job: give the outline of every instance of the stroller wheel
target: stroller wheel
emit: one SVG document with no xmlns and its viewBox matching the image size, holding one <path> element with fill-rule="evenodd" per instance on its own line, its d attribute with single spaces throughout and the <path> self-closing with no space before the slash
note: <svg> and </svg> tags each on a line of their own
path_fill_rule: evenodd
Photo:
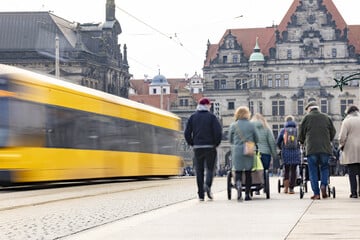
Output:
<svg viewBox="0 0 360 240">
<path fill-rule="evenodd" d="M 232 178 L 232 174 L 230 170 L 227 175 L 227 190 L 228 200 L 231 200 L 231 194 L 232 188 L 233 186 L 231 182 Z"/>
<path fill-rule="evenodd" d="M 304 195 L 303 189 L 301 187 L 300 189 L 300 199 L 302 199 Z"/>
<path fill-rule="evenodd" d="M 282 192 L 281 191 L 281 180 L 279 178 L 278 183 L 278 193 Z"/>
</svg>

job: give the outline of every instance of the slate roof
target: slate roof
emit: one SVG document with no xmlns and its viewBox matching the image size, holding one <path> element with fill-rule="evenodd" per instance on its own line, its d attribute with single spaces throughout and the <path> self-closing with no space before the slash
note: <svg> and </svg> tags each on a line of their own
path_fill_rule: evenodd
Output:
<svg viewBox="0 0 360 240">
<path fill-rule="evenodd" d="M 55 33 L 58 33 L 60 44 L 63 51 L 70 51 L 75 48 L 76 40 L 76 35 L 73 29 L 72 23 L 48 12 L 0 12 L 0 27 L 1 31 L 0 38 L 0 50 L 13 51 L 25 51 L 30 50 L 49 51 L 55 49 Z"/>
</svg>

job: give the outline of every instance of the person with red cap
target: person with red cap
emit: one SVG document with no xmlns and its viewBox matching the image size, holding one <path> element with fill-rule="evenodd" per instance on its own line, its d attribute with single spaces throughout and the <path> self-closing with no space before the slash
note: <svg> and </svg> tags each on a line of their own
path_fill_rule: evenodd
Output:
<svg viewBox="0 0 360 240">
<path fill-rule="evenodd" d="M 188 145 L 189 145 L 194 149 L 196 179 L 198 191 L 198 196 L 200 201 L 204 201 L 204 193 L 206 192 L 209 199 L 212 200 L 213 196 L 211 190 L 215 168 L 215 165 L 217 154 L 216 148 L 220 145 L 222 137 L 222 127 L 216 116 L 212 113 L 210 111 L 211 104 L 209 98 L 201 98 L 198 103 L 199 103 L 195 112 L 190 117 L 187 122 L 184 134 L 185 139 Z M 204 182 L 204 176 L 205 178 L 205 185 Z"/>
</svg>

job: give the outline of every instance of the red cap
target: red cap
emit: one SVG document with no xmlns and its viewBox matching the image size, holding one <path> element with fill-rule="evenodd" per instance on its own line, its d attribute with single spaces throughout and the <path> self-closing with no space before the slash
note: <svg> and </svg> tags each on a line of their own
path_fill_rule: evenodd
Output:
<svg viewBox="0 0 360 240">
<path fill-rule="evenodd" d="M 205 98 L 201 98 L 199 101 L 199 104 L 204 105 L 210 105 L 210 100 L 209 99 L 204 97 Z"/>
</svg>

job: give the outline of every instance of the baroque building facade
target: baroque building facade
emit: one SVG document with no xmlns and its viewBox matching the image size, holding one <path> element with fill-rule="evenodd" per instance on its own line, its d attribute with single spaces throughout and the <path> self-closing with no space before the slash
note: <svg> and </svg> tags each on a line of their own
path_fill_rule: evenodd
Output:
<svg viewBox="0 0 360 240">
<path fill-rule="evenodd" d="M 0 12 L 0 28 L 2 33 L 0 35 L 0 63 L 16 66 L 47 74 L 54 75 L 66 81 L 96 89 L 116 95 L 128 98 L 129 81 L 131 77 L 127 59 L 127 49 L 125 44 L 122 48 L 118 41 L 118 36 L 122 31 L 121 27 L 115 16 L 115 0 L 106 0 L 106 18 L 104 23 L 88 23 L 82 24 L 68 21 L 49 12 Z"/>
<path fill-rule="evenodd" d="M 334 88 L 335 80 L 360 72 L 360 25 L 347 25 L 334 4 L 331 0 L 294 0 L 292 4 L 279 25 L 262 28 L 228 29 L 217 45 L 208 43 L 205 62 L 203 67 L 204 87 L 204 95 L 210 98 L 213 103 L 214 112 L 221 120 L 224 130 L 224 136 L 227 136 L 227 131 L 230 123 L 234 121 L 233 115 L 236 108 L 240 106 L 248 106 L 252 113 L 258 112 L 265 116 L 276 138 L 279 131 L 283 126 L 285 115 L 293 115 L 298 123 L 305 114 L 304 107 L 309 101 L 315 101 L 319 104 L 321 111 L 327 113 L 334 122 L 335 128 L 339 131 L 345 108 L 350 104 L 359 104 L 359 85 L 357 81 L 352 81 L 340 91 L 339 88 Z M 227 164 L 230 147 L 226 139 L 222 144 L 218 157 Z"/>
</svg>

